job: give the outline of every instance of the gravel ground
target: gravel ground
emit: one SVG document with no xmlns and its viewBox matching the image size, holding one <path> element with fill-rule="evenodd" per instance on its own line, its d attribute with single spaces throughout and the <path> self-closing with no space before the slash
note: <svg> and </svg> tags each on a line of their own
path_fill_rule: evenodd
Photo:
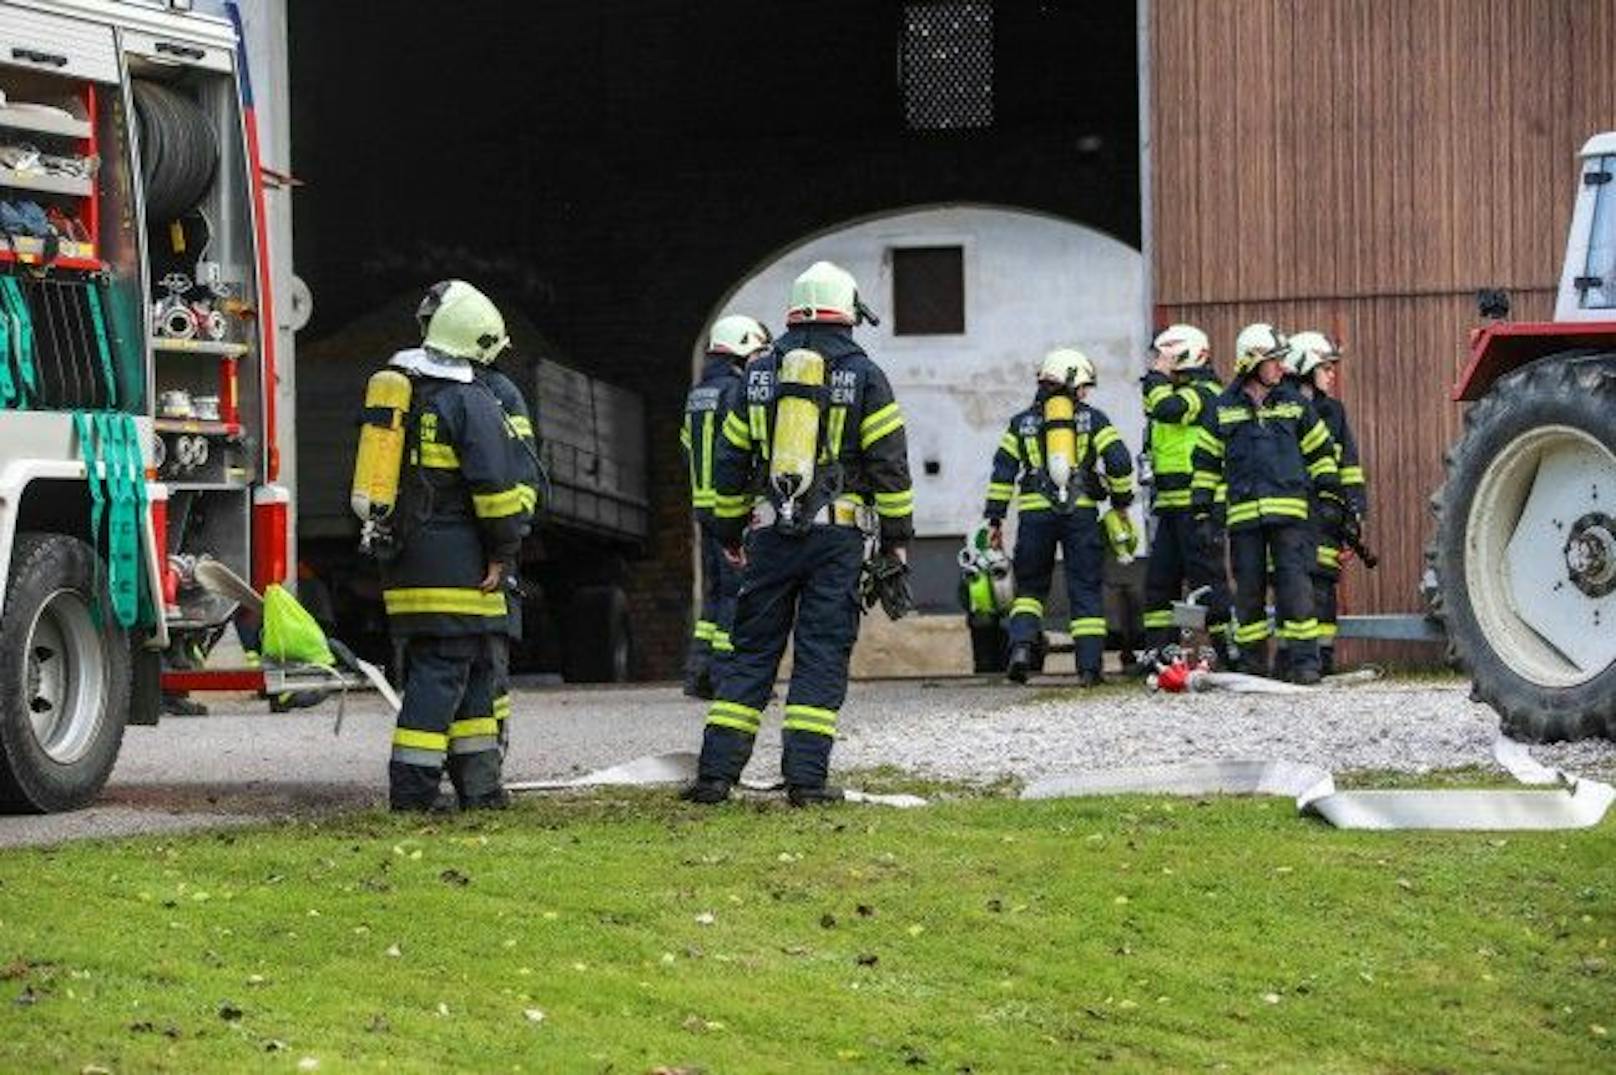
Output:
<svg viewBox="0 0 1616 1075">
<path fill-rule="evenodd" d="M 1317 764 L 1333 771 L 1389 770 L 1413 773 L 1469 766 L 1490 767 L 1496 719 L 1489 709 L 1469 702 L 1464 684 L 1395 681 L 1320 691 L 1307 697 L 1209 694 L 1152 697 L 1133 684 L 1079 693 L 1054 677 L 1023 688 L 972 680 L 864 682 L 851 687 L 834 764 L 839 772 L 888 765 L 930 777 L 984 781 L 1207 758 L 1281 759 Z M 285 716 L 268 716 L 261 701 L 214 701 L 206 718 L 167 718 L 158 727 L 129 729 L 117 768 L 99 806 L 69 816 L 0 818 L 0 846 L 220 825 L 380 803 L 392 720 L 376 698 L 358 695 L 348 703 L 343 733 L 332 736 L 333 704 Z M 515 742 L 505 770 L 511 780 L 571 776 L 647 754 L 698 749 L 705 707 L 667 686 L 625 688 L 526 688 L 515 694 Z M 1590 741 L 1533 749 L 1543 763 L 1591 776 L 1616 777 L 1616 743 Z M 778 773 L 778 706 L 769 714 L 749 776 L 768 781 Z"/>
</svg>

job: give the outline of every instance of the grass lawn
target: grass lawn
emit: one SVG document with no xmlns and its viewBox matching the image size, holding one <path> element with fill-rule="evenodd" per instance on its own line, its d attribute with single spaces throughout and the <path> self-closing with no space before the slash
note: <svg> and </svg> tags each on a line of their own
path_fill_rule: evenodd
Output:
<svg viewBox="0 0 1616 1075">
<path fill-rule="evenodd" d="M 372 814 L 258 830 L 0 852 L 0 1070 L 29 1072 L 457 1070 L 551 1072 L 1029 1072 L 1094 1070 L 1377 1071 L 1616 1070 L 1616 820 L 1589 832 L 1516 836 L 1342 833 L 1296 815 L 1283 800 L 1137 798 L 1033 802 L 966 796 L 913 812 L 850 805 L 805 813 L 750 803 L 707 811 L 639 793 L 525 803 L 511 813 L 424 825 Z"/>
</svg>

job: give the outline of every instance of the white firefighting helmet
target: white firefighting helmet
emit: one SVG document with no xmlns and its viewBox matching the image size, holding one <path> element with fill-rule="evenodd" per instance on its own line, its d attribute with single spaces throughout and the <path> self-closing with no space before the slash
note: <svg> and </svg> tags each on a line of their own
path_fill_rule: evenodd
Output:
<svg viewBox="0 0 1616 1075">
<path fill-rule="evenodd" d="M 732 314 L 721 318 L 712 325 L 707 352 L 731 355 L 740 361 L 770 346 L 772 338 L 767 328 L 753 318 L 744 315 Z"/>
<path fill-rule="evenodd" d="M 1296 333 L 1289 337 L 1290 350 L 1286 360 L 1286 369 L 1292 374 L 1305 380 L 1310 379 L 1313 372 L 1322 366 L 1338 360 L 1341 354 L 1329 338 L 1321 332 L 1310 330 Z"/>
<path fill-rule="evenodd" d="M 1210 360 L 1210 346 L 1208 336 L 1197 327 L 1186 324 L 1172 324 L 1156 336 L 1153 342 L 1153 349 L 1167 357 L 1175 370 L 1185 370 L 1207 366 Z"/>
<path fill-rule="evenodd" d="M 1075 348 L 1057 348 L 1047 353 L 1039 367 L 1038 380 L 1042 383 L 1063 385 L 1073 388 L 1095 385 L 1096 373 L 1093 362 L 1081 351 Z"/>
<path fill-rule="evenodd" d="M 478 289 L 464 281 L 450 279 L 434 284 L 418 307 L 417 315 L 426 348 L 441 355 L 464 359 L 482 364 L 490 364 L 510 343 L 502 316 L 496 306 Z"/>
<path fill-rule="evenodd" d="M 800 274 L 792 284 L 787 320 L 789 324 L 808 323 L 857 324 L 859 317 L 859 301 L 856 281 L 850 273 L 829 261 L 818 261 Z"/>
<path fill-rule="evenodd" d="M 1269 323 L 1254 323 L 1243 328 L 1237 336 L 1234 372 L 1237 377 L 1251 375 L 1265 359 L 1284 359 L 1289 349 L 1286 337 Z"/>
</svg>

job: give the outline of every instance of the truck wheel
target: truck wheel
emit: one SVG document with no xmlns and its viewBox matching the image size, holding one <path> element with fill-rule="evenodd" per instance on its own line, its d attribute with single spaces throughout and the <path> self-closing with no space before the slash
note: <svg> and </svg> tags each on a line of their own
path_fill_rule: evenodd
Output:
<svg viewBox="0 0 1616 1075">
<path fill-rule="evenodd" d="M 51 812 L 75 809 L 90 803 L 104 786 L 118 755 L 129 710 L 131 682 L 130 645 L 127 633 L 112 620 L 101 593 L 107 569 L 87 543 L 62 534 L 21 534 L 15 542 L 0 628 L 0 805 L 12 810 Z"/>
<path fill-rule="evenodd" d="M 1503 729 L 1514 738 L 1533 742 L 1573 740 L 1602 734 L 1616 739 L 1616 355 L 1540 360 L 1504 378 L 1466 414 L 1464 435 L 1447 457 L 1447 481 L 1433 502 L 1439 525 L 1427 558 L 1434 577 L 1432 613 L 1444 622 L 1456 663 L 1473 678 L 1475 696 L 1499 712 Z"/>
<path fill-rule="evenodd" d="M 564 679 L 570 682 L 627 682 L 632 661 L 632 640 L 627 599 L 622 590 L 614 586 L 597 586 L 577 589 L 563 614 L 564 662 Z"/>
</svg>

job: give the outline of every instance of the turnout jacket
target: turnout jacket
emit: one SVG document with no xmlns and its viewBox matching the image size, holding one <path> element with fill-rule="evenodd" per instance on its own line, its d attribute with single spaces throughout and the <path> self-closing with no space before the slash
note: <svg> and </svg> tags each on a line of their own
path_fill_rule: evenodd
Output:
<svg viewBox="0 0 1616 1075">
<path fill-rule="evenodd" d="M 1338 399 L 1320 393 L 1312 400 L 1335 444 L 1335 457 L 1342 497 L 1352 510 L 1360 516 L 1368 514 L 1367 487 L 1355 438 L 1350 428 L 1344 406 Z"/>
<path fill-rule="evenodd" d="M 722 353 L 708 355 L 699 379 L 687 396 L 684 421 L 680 431 L 680 442 L 686 457 L 690 485 L 691 503 L 698 519 L 710 518 L 716 502 L 715 459 L 725 416 L 737 408 L 742 391 L 743 376 L 733 357 Z"/>
<path fill-rule="evenodd" d="M 913 536 L 913 496 L 903 415 L 885 374 L 852 338 L 850 327 L 820 324 L 795 325 L 775 341 L 772 351 L 748 363 L 738 406 L 724 417 L 714 462 L 715 501 L 711 526 L 716 537 L 729 548 L 738 545 L 757 492 L 753 474 L 767 471 L 780 392 L 779 371 L 784 354 L 801 347 L 818 352 L 825 359 L 825 382 L 820 413 L 819 454 L 815 480 L 802 502 L 802 517 L 811 517 L 832 500 L 849 499 L 872 507 L 878 517 L 882 546 L 903 545 Z M 777 494 L 764 483 L 763 494 L 775 502 Z"/>
<path fill-rule="evenodd" d="M 1013 496 L 1019 512 L 1056 510 L 1057 489 L 1047 470 L 1047 437 L 1042 407 L 1049 394 L 1041 389 L 1031 406 L 1013 416 L 994 454 L 984 513 L 988 519 L 1004 519 Z M 1107 497 L 1119 509 L 1130 505 L 1134 494 L 1132 461 L 1123 439 L 1103 411 L 1074 400 L 1075 455 L 1069 493 L 1072 506 L 1092 508 Z"/>
<path fill-rule="evenodd" d="M 397 511 L 400 552 L 381 566 L 383 597 L 390 628 L 396 636 L 449 636 L 502 633 L 507 630 L 507 596 L 503 588 L 485 594 L 478 588 L 490 560 L 513 566 L 518 559 L 522 534 L 534 508 L 530 489 L 525 493 L 510 425 L 495 393 L 468 371 L 465 381 L 416 371 L 412 375 L 413 390 Z"/>
<path fill-rule="evenodd" d="M 1151 454 L 1153 477 L 1152 509 L 1157 514 L 1187 511 L 1191 508 L 1192 455 L 1200 430 L 1212 411 L 1223 388 L 1212 369 L 1203 367 L 1187 370 L 1173 378 L 1152 370 L 1142 378 L 1141 387 L 1149 431 L 1147 447 Z"/>
<path fill-rule="evenodd" d="M 1285 381 L 1272 387 L 1261 403 L 1255 403 L 1237 381 L 1220 395 L 1193 448 L 1192 510 L 1198 515 L 1212 510 L 1219 483 L 1227 483 L 1227 525 L 1232 531 L 1264 524 L 1308 520 L 1310 493 L 1340 491 L 1334 441 L 1312 402 Z"/>
<path fill-rule="evenodd" d="M 540 479 L 539 445 L 532 415 L 518 386 L 503 372 L 490 366 L 477 366 L 474 372 L 475 379 L 490 391 L 500 404 L 509 444 L 513 449 L 514 463 L 524 507 L 521 517 L 521 532 L 524 539 L 530 531 L 537 509 Z M 507 594 L 508 613 L 506 623 L 507 634 L 513 641 L 523 638 L 522 602 L 517 592 Z M 513 569 L 506 572 L 507 587 L 514 590 L 515 578 Z M 513 563 L 506 566 L 512 569 L 517 565 Z"/>
</svg>

